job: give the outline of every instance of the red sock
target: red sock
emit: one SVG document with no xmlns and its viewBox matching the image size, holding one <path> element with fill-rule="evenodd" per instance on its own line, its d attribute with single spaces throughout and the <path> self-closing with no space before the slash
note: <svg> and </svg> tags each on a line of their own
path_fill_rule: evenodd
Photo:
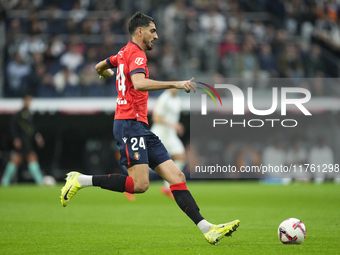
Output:
<svg viewBox="0 0 340 255">
<path fill-rule="evenodd" d="M 125 183 L 125 191 L 131 193 L 131 194 L 134 193 L 134 183 L 132 177 L 130 177 L 128 176 Z"/>
</svg>

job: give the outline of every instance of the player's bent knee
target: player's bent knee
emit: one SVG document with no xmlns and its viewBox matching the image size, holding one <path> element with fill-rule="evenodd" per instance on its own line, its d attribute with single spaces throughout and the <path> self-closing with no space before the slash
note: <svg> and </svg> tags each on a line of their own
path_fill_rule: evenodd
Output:
<svg viewBox="0 0 340 255">
<path fill-rule="evenodd" d="M 173 177 L 172 180 L 173 181 L 169 181 L 168 180 L 169 184 L 174 184 L 186 182 L 186 180 L 185 175 L 181 172 L 176 173 Z"/>
<path fill-rule="evenodd" d="M 16 155 L 13 156 L 11 160 L 14 165 L 18 167 L 20 164 L 21 166 L 22 160 L 22 159 L 21 155 L 16 154 Z"/>
<path fill-rule="evenodd" d="M 147 191 L 149 187 L 149 183 L 147 182 L 143 183 L 136 183 L 134 187 L 134 193 L 143 193 Z"/>
<path fill-rule="evenodd" d="M 186 182 L 186 178 L 183 172 L 179 172 L 181 173 L 178 173 L 179 182 Z"/>
</svg>

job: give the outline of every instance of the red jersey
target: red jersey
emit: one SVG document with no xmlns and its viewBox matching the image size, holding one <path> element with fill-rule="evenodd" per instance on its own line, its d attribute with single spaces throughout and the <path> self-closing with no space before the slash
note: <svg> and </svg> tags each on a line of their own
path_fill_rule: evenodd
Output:
<svg viewBox="0 0 340 255">
<path fill-rule="evenodd" d="M 148 91 L 135 91 L 131 78 L 133 74 L 140 72 L 145 74 L 145 78 L 149 78 L 149 75 L 147 65 L 147 60 L 145 52 L 136 44 L 130 41 L 127 45 L 122 48 L 117 54 L 107 58 L 106 63 L 112 68 L 117 67 L 116 82 L 116 87 L 118 92 L 115 119 L 137 119 L 137 121 L 141 121 L 148 124 L 147 115 L 147 109 Z"/>
</svg>

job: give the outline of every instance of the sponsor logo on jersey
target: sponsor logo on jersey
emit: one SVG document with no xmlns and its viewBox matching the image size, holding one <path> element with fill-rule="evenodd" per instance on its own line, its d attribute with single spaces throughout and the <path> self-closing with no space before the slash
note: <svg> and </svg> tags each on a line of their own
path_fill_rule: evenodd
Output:
<svg viewBox="0 0 340 255">
<path fill-rule="evenodd" d="M 144 58 L 137 58 L 136 57 L 135 62 L 137 65 L 142 65 L 144 60 Z"/>
<path fill-rule="evenodd" d="M 140 158 L 140 154 L 137 152 L 134 153 L 134 158 L 137 160 L 141 159 Z"/>
<path fill-rule="evenodd" d="M 123 139 L 124 143 L 126 143 L 127 139 L 126 137 L 121 138 Z"/>
<path fill-rule="evenodd" d="M 117 98 L 117 104 L 120 105 L 126 105 L 127 104 L 127 100 L 123 98 Z"/>
</svg>

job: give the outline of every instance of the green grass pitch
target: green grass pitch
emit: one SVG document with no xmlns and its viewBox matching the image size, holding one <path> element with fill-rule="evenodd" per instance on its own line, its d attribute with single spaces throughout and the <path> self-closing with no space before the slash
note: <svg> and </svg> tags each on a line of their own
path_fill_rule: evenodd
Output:
<svg viewBox="0 0 340 255">
<path fill-rule="evenodd" d="M 199 230 L 176 205 L 174 201 L 159 193 L 161 182 L 153 182 L 145 194 L 136 195 L 136 202 L 127 201 L 122 194 L 91 187 L 79 191 L 66 208 L 62 207 L 59 200 L 61 184 L 55 187 L 39 187 L 32 185 L 17 185 L 6 188 L 0 188 L 0 254 L 135 254 L 251 254 L 340 254 L 340 221 L 339 217 L 340 207 L 340 186 L 332 183 L 319 185 L 311 184 L 293 184 L 286 186 L 261 184 L 256 182 L 199 181 L 187 183 L 201 210 L 202 215 L 211 223 L 221 223 L 237 219 L 241 221 L 240 226 L 233 236 L 224 238 L 215 246 L 208 244 Z M 307 230 L 306 241 L 300 245 L 282 245 L 277 236 L 277 229 L 280 222 L 289 217 L 299 218 L 305 223 Z"/>
</svg>

